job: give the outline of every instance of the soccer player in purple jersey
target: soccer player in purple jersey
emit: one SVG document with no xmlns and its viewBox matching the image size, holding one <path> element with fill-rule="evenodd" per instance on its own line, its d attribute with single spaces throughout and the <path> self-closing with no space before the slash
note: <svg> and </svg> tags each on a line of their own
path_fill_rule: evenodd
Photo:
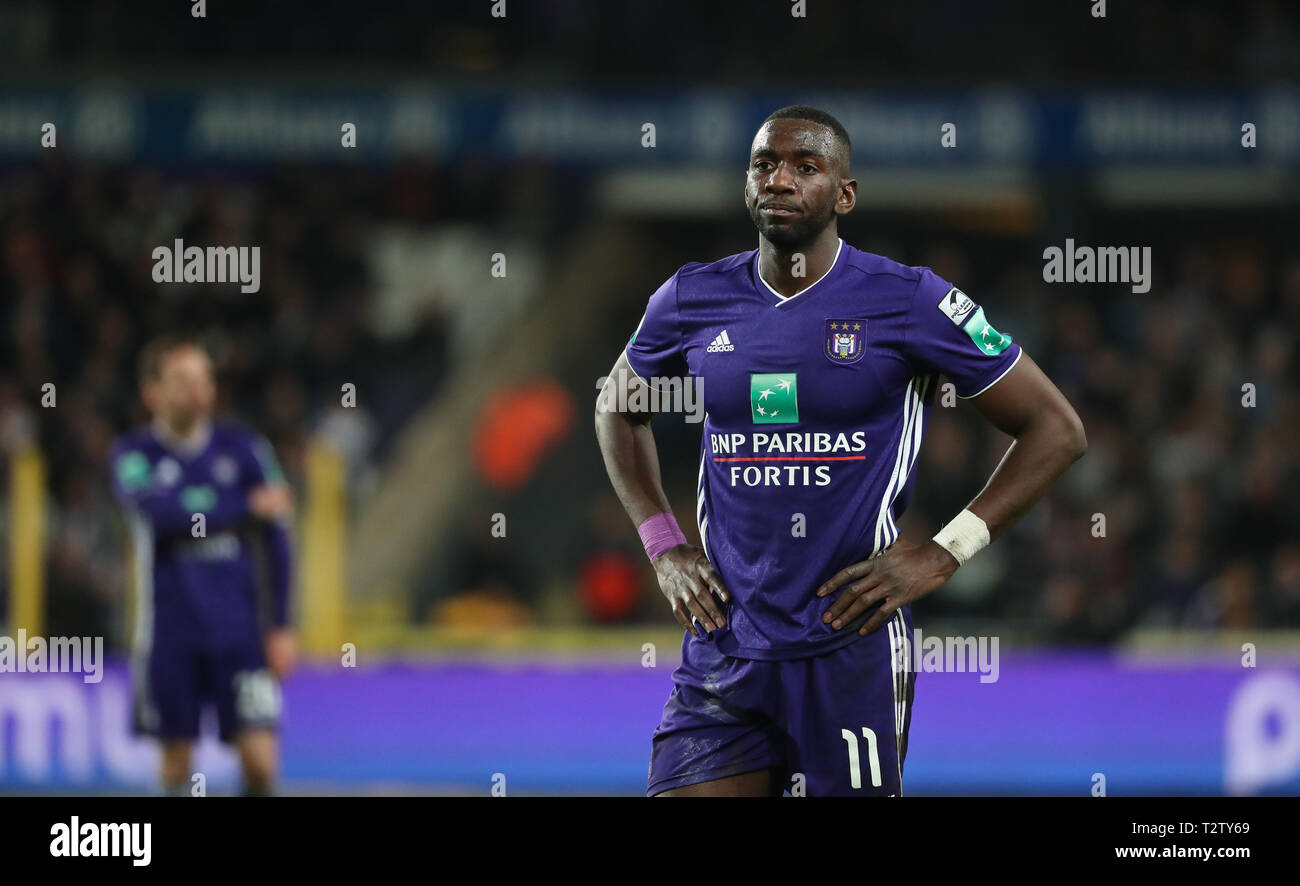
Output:
<svg viewBox="0 0 1300 886">
<path fill-rule="evenodd" d="M 211 420 L 216 393 L 212 363 L 199 343 L 180 337 L 150 342 L 141 356 L 141 393 L 154 421 L 115 440 L 110 455 L 114 490 L 127 515 L 133 544 L 135 613 L 133 671 L 136 730 L 155 735 L 162 744 L 161 777 L 165 793 L 184 796 L 190 792 L 191 758 L 204 703 L 215 706 L 220 739 L 237 747 L 246 795 L 270 794 L 279 771 L 277 729 L 281 708 L 280 681 L 294 665 L 298 646 L 288 618 L 291 553 L 288 526 L 294 501 L 267 440 L 238 426 Z"/>
<path fill-rule="evenodd" d="M 1087 447 L 1082 423 L 1066 399 L 1011 337 L 994 329 L 979 304 L 925 267 L 910 267 L 857 249 L 839 239 L 836 221 L 856 204 L 848 135 L 835 117 L 813 108 L 793 105 L 771 114 L 753 138 L 744 199 L 760 236 L 757 249 L 712 262 L 686 264 L 651 296 L 643 319 L 610 374 L 596 407 L 596 429 L 611 482 L 640 533 L 676 619 L 687 629 L 673 688 L 652 742 L 647 795 L 777 795 L 798 784 L 809 795 L 900 795 L 914 687 L 911 603 L 940 587 L 963 562 L 1018 521 Z M 908 502 L 925 420 L 941 374 L 1013 443 L 979 494 L 931 540 L 899 539 L 897 523 Z M 688 543 L 675 522 L 661 484 L 651 421 L 655 411 L 647 388 L 701 380 L 704 409 L 697 510 L 701 547 Z"/>
</svg>

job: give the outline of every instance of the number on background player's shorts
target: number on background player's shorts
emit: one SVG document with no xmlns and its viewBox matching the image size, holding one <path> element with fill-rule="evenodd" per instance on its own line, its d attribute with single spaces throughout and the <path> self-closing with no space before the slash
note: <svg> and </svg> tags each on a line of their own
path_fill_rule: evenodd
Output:
<svg viewBox="0 0 1300 886">
<path fill-rule="evenodd" d="M 239 721 L 247 725 L 260 725 L 276 721 L 280 716 L 282 704 L 281 690 L 277 682 L 268 669 L 235 673 L 234 678 L 236 694 L 236 710 Z"/>
</svg>

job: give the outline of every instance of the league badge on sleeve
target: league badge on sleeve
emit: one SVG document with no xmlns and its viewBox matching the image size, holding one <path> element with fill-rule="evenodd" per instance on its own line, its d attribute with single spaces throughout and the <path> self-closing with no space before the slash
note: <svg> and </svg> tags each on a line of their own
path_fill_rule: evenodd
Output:
<svg viewBox="0 0 1300 886">
<path fill-rule="evenodd" d="M 864 354 L 864 338 L 867 321 L 863 319 L 827 319 L 825 323 L 825 353 L 833 363 L 848 364 L 857 362 Z"/>
<path fill-rule="evenodd" d="M 944 297 L 938 305 L 939 309 L 958 327 L 963 327 L 968 321 L 977 306 L 973 301 L 960 290 L 953 287 Z"/>
<path fill-rule="evenodd" d="M 134 493 L 148 486 L 152 469 L 147 457 L 142 451 L 131 451 L 119 457 L 116 466 L 118 481 L 127 492 Z"/>
</svg>

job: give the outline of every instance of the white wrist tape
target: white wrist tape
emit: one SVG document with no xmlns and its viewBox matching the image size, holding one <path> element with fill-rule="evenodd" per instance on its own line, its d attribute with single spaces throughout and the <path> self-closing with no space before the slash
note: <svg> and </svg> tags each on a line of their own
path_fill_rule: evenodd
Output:
<svg viewBox="0 0 1300 886">
<path fill-rule="evenodd" d="M 965 508 L 959 514 L 934 536 L 933 540 L 951 554 L 958 562 L 959 566 L 963 565 L 972 557 L 991 542 L 987 524 L 977 515 Z"/>
</svg>

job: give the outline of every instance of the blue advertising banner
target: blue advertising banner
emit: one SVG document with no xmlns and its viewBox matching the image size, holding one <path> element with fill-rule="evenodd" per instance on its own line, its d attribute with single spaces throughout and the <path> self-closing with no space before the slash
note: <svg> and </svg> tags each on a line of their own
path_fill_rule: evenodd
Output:
<svg viewBox="0 0 1300 886">
<path fill-rule="evenodd" d="M 1300 666 L 1232 667 L 1208 662 L 1135 664 L 1106 653 L 1004 653 L 995 672 L 920 672 L 903 787 L 910 794 L 1168 794 L 1300 794 Z M 509 793 L 642 793 L 645 785 L 650 736 L 670 690 L 671 665 L 461 662 L 417 664 L 389 663 L 352 669 L 311 666 L 297 673 L 285 686 L 284 785 L 286 791 L 489 793 L 498 780 Z M 129 733 L 130 681 L 124 664 L 110 663 L 99 682 L 86 683 L 79 674 L 0 674 L 0 791 L 152 791 L 157 750 Z M 209 737 L 200 747 L 194 764 L 214 793 L 236 789 L 238 772 L 232 754 Z"/>
<path fill-rule="evenodd" d="M 65 149 L 80 157 L 160 163 L 385 162 L 407 154 L 435 160 L 538 161 L 586 170 L 628 166 L 743 163 L 753 133 L 767 114 L 785 104 L 808 102 L 840 117 L 853 139 L 855 162 L 866 167 L 926 169 L 969 166 L 1064 169 L 1125 163 L 1295 166 L 1300 159 L 1300 90 L 1209 92 L 1147 91 L 1029 92 L 1011 89 L 983 89 L 966 92 L 860 91 L 761 93 L 734 90 L 540 89 L 455 90 L 435 84 L 416 83 L 390 88 L 344 86 L 153 89 L 127 85 L 78 88 L 0 88 L 0 161 L 34 160 L 45 150 Z"/>
</svg>

